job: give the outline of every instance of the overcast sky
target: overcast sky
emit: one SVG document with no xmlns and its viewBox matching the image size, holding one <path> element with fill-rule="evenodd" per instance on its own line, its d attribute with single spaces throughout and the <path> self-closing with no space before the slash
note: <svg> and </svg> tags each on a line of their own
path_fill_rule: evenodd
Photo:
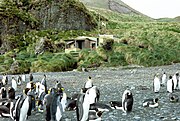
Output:
<svg viewBox="0 0 180 121">
<path fill-rule="evenodd" d="M 161 18 L 166 17 L 173 18 L 177 16 L 180 16 L 180 0 L 121 0 L 130 6 L 131 7 L 140 12 L 153 18 Z"/>
</svg>

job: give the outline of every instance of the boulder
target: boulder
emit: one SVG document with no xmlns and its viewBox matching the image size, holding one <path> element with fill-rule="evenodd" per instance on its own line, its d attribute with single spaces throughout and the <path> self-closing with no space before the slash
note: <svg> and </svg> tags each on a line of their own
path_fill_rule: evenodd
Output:
<svg viewBox="0 0 180 121">
<path fill-rule="evenodd" d="M 10 69 L 10 73 L 15 74 L 19 73 L 19 70 L 20 66 L 18 65 L 20 65 L 18 61 L 15 61 L 11 64 Z"/>
<path fill-rule="evenodd" d="M 36 41 L 35 52 L 36 56 L 38 54 L 42 54 L 47 51 L 49 52 L 53 52 L 53 50 L 54 48 L 52 43 L 49 39 L 45 38 L 41 37 L 43 38 L 39 38 L 41 39 L 37 42 Z"/>
</svg>

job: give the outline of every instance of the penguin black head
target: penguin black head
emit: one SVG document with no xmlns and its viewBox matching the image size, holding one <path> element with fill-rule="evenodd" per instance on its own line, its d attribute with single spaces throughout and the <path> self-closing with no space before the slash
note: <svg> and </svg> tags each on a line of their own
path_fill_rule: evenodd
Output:
<svg viewBox="0 0 180 121">
<path fill-rule="evenodd" d="M 170 74 L 169 79 L 172 79 L 172 76 Z"/>
<path fill-rule="evenodd" d="M 57 81 L 55 87 L 56 90 L 59 91 L 64 91 L 64 89 L 60 82 Z"/>
<path fill-rule="evenodd" d="M 89 76 L 88 79 L 91 79 L 91 76 Z"/>
<path fill-rule="evenodd" d="M 171 98 L 170 96 L 171 100 L 172 100 L 176 99 L 175 98 L 173 95 Z"/>
<path fill-rule="evenodd" d="M 48 90 L 48 94 L 53 94 L 57 91 L 56 90 L 55 88 L 51 88 Z"/>
<path fill-rule="evenodd" d="M 176 72 L 176 76 L 179 76 L 179 74 L 180 73 Z"/>
<path fill-rule="evenodd" d="M 176 95 L 172 93 L 170 93 L 169 98 L 170 98 L 170 102 L 178 102 L 179 98 L 178 95 Z"/>
<path fill-rule="evenodd" d="M 154 102 L 157 103 L 159 99 L 157 97 L 156 99 L 155 97 Z"/>
<path fill-rule="evenodd" d="M 23 93 L 27 95 L 27 94 L 30 89 L 31 88 L 25 88 L 23 91 Z"/>
<path fill-rule="evenodd" d="M 103 112 L 102 111 L 98 111 L 97 114 L 100 118 L 101 117 Z"/>
<path fill-rule="evenodd" d="M 112 101 L 109 102 L 109 103 L 112 108 L 114 105 Z"/>
<path fill-rule="evenodd" d="M 87 89 L 88 88 L 81 88 L 81 93 L 86 93 Z"/>
<path fill-rule="evenodd" d="M 32 89 L 36 88 L 36 86 L 33 82 L 33 81 L 30 82 L 31 88 Z"/>
<path fill-rule="evenodd" d="M 132 97 L 132 93 L 129 91 L 127 91 L 126 96 L 127 99 Z"/>
<path fill-rule="evenodd" d="M 15 89 L 13 87 L 9 87 L 8 90 L 8 95 L 9 99 L 15 99 Z"/>
</svg>

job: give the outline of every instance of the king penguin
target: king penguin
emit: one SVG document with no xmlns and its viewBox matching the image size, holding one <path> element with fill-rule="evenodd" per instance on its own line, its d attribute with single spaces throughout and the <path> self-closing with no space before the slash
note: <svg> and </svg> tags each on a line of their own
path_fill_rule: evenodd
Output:
<svg viewBox="0 0 180 121">
<path fill-rule="evenodd" d="M 8 89 L 8 98 L 12 100 L 16 99 L 15 98 L 15 92 L 14 88 L 10 87 Z"/>
<path fill-rule="evenodd" d="M 1 99 L 3 98 L 6 98 L 7 96 L 7 92 L 5 87 L 2 87 L 0 90 L 1 97 L 0 95 Z"/>
<path fill-rule="evenodd" d="M 31 72 L 29 76 L 30 81 L 33 81 L 33 76 Z"/>
<path fill-rule="evenodd" d="M 48 94 L 46 95 L 45 96 L 43 101 L 43 105 L 45 105 L 45 117 L 46 121 L 51 121 L 51 107 L 53 98 L 53 94 L 54 95 L 56 90 L 54 89 L 56 88 L 51 88 L 48 90 Z"/>
<path fill-rule="evenodd" d="M 158 105 L 158 100 L 160 99 L 156 98 L 154 99 L 152 98 L 148 99 L 145 99 L 143 102 L 143 107 L 150 107 L 154 108 L 158 107 L 159 103 Z"/>
<path fill-rule="evenodd" d="M 17 85 L 20 86 L 22 82 L 22 79 L 20 75 L 19 75 L 17 79 Z"/>
<path fill-rule="evenodd" d="M 32 109 L 31 104 L 31 98 L 28 93 L 29 93 L 30 89 L 27 88 L 23 90 L 23 93 L 25 94 L 17 96 L 15 102 L 11 104 L 10 113 L 12 119 L 16 121 L 26 121 L 27 117 L 31 115 L 31 107 Z"/>
<path fill-rule="evenodd" d="M 15 93 L 14 89 L 10 87 L 8 90 L 8 94 L 7 98 L 0 99 L 0 116 L 5 117 L 10 117 L 10 113 L 11 101 L 12 103 L 15 98 Z"/>
<path fill-rule="evenodd" d="M 92 76 L 89 76 L 87 81 L 85 82 L 84 86 L 81 90 L 81 93 L 85 93 L 89 88 L 93 87 L 93 81 L 91 77 Z"/>
<path fill-rule="evenodd" d="M 167 76 L 165 72 L 164 72 L 161 78 L 161 86 L 165 86 L 166 82 L 166 80 Z"/>
<path fill-rule="evenodd" d="M 122 104 L 123 110 L 124 112 L 128 112 L 132 111 L 133 103 L 133 96 L 130 90 L 125 90 L 122 96 Z"/>
<path fill-rule="evenodd" d="M 23 74 L 22 74 L 21 78 L 22 76 L 22 81 L 25 82 L 26 82 L 26 76 L 27 75 Z"/>
<path fill-rule="evenodd" d="M 83 94 L 79 95 L 76 105 L 76 109 L 77 121 L 84 121 L 88 120 L 89 116 L 90 103 L 91 104 L 96 103 L 97 101 L 97 88 L 98 87 L 94 86 L 93 87 L 88 89 L 85 94 Z"/>
<path fill-rule="evenodd" d="M 63 110 L 61 102 L 62 96 L 63 95 L 62 92 L 63 92 L 62 88 L 57 88 L 54 94 L 52 99 L 52 103 L 50 107 L 51 115 L 51 120 L 56 121 L 54 120 L 59 121 L 60 121 L 62 117 Z"/>
<path fill-rule="evenodd" d="M 160 90 L 160 80 L 158 76 L 160 75 L 158 74 L 157 73 L 154 77 L 153 85 L 153 89 L 155 93 L 158 93 Z"/>
<path fill-rule="evenodd" d="M 180 77 L 179 75 L 178 82 L 178 88 L 180 91 Z"/>
<path fill-rule="evenodd" d="M 17 83 L 14 77 L 12 77 L 12 82 L 11 80 L 12 86 L 16 92 L 17 88 Z"/>
<path fill-rule="evenodd" d="M 61 102 L 62 107 L 63 111 L 64 112 L 67 106 L 67 94 L 63 91 Z"/>
<path fill-rule="evenodd" d="M 119 109 L 123 110 L 122 105 L 122 101 L 110 101 L 109 103 L 112 109 Z"/>
<path fill-rule="evenodd" d="M 89 76 L 87 81 L 84 86 L 84 88 L 89 88 L 93 87 L 93 81 L 91 77 L 92 76 Z"/>
<path fill-rule="evenodd" d="M 40 84 L 43 86 L 44 86 L 45 91 L 46 95 L 48 93 L 46 81 L 46 75 L 44 73 L 43 77 L 44 75 L 43 79 L 42 79 Z"/>
<path fill-rule="evenodd" d="M 8 78 L 7 74 L 4 74 L 2 80 L 2 82 L 4 86 L 8 84 Z"/>
<path fill-rule="evenodd" d="M 178 86 L 178 79 L 179 73 L 177 72 L 173 75 L 172 79 L 173 79 L 174 86 L 173 90 L 176 90 Z"/>
<path fill-rule="evenodd" d="M 178 95 L 171 93 L 170 92 L 169 97 L 170 102 L 175 103 L 179 101 L 179 99 Z"/>
<path fill-rule="evenodd" d="M 167 92 L 172 93 L 174 88 L 174 83 L 172 77 L 173 76 L 169 76 L 169 80 L 167 82 Z"/>
<path fill-rule="evenodd" d="M 102 103 L 96 102 L 97 103 L 90 104 L 89 115 L 88 113 L 89 116 L 88 117 L 89 121 L 101 121 L 101 117 L 103 113 L 103 112 L 107 112 L 112 111 L 111 107 L 110 107 L 107 105 Z"/>
</svg>

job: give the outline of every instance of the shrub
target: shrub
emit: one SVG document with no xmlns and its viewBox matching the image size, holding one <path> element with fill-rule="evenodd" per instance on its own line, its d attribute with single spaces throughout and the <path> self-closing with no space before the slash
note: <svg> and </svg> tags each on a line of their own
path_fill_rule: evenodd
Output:
<svg viewBox="0 0 180 121">
<path fill-rule="evenodd" d="M 48 62 L 44 60 L 40 59 L 31 63 L 31 69 L 30 67 L 31 72 L 48 72 L 48 69 L 47 68 Z"/>
<path fill-rule="evenodd" d="M 25 60 L 17 60 L 15 61 L 11 64 L 10 71 L 11 74 L 15 74 L 28 73 L 30 72 L 30 69 L 31 63 Z"/>
<path fill-rule="evenodd" d="M 104 50 L 107 51 L 112 51 L 113 49 L 114 40 L 112 39 L 104 39 L 102 45 L 101 45 Z"/>
<path fill-rule="evenodd" d="M 103 58 L 101 56 L 100 57 L 96 51 L 91 51 L 91 53 L 90 51 L 88 55 L 83 57 L 84 58 L 80 60 L 78 64 L 78 67 L 82 67 L 82 66 L 86 68 L 87 67 L 99 67 L 103 62 Z"/>
<path fill-rule="evenodd" d="M 57 54 L 55 55 L 51 53 L 46 53 L 38 57 L 38 60 L 33 62 L 32 64 L 31 71 L 34 72 L 55 72 L 64 71 L 73 70 L 71 69 L 76 68 L 76 64 L 77 62 L 73 57 L 71 54 Z"/>
<path fill-rule="evenodd" d="M 0 63 L 4 63 L 5 58 L 4 57 L 3 55 L 0 55 Z"/>
<path fill-rule="evenodd" d="M 114 52 L 109 56 L 108 61 L 109 65 L 112 66 L 122 66 L 127 65 L 126 58 L 125 60 L 125 55 L 123 53 L 119 52 Z"/>
<path fill-rule="evenodd" d="M 42 54 L 37 56 L 38 59 L 43 59 L 41 60 L 49 61 L 53 58 L 54 54 L 50 52 L 45 52 Z"/>
<path fill-rule="evenodd" d="M 85 59 L 89 54 L 90 50 L 88 49 L 82 49 L 79 54 L 78 61 L 85 60 Z"/>
<path fill-rule="evenodd" d="M 30 54 L 25 51 L 21 51 L 16 55 L 16 59 L 19 60 L 28 60 L 26 59 L 30 58 Z"/>
</svg>

